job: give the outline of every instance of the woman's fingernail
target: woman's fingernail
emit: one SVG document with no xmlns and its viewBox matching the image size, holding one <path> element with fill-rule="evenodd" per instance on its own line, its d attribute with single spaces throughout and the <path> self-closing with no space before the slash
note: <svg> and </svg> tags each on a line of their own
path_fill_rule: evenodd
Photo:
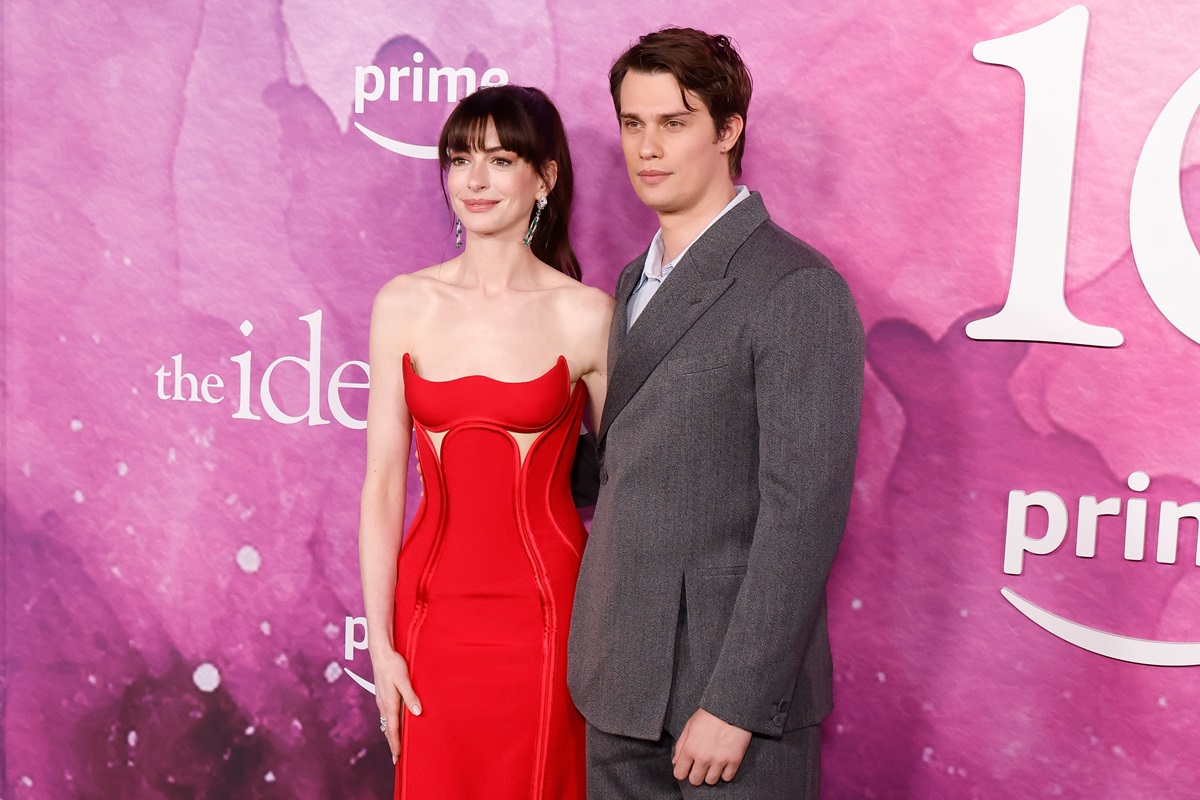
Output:
<svg viewBox="0 0 1200 800">
<path fill-rule="evenodd" d="M 394 754 L 392 757 L 393 762 L 394 766 L 397 762 L 397 758 Z"/>
<path fill-rule="evenodd" d="M 421 706 L 417 704 L 413 704 L 411 708 L 412 714 L 416 716 L 420 716 L 422 712 Z"/>
</svg>

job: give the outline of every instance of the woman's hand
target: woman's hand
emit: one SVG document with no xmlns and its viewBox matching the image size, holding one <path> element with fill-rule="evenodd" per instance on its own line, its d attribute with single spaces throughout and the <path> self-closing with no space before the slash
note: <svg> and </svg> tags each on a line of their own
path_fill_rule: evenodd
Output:
<svg viewBox="0 0 1200 800">
<path fill-rule="evenodd" d="M 412 687 L 407 665 L 403 657 L 394 650 L 389 649 L 378 654 L 372 654 L 372 665 L 375 682 L 376 701 L 381 715 L 381 726 L 386 737 L 395 765 L 400 752 L 400 725 L 402 717 L 401 703 L 416 717 L 422 713 L 420 702 Z"/>
</svg>

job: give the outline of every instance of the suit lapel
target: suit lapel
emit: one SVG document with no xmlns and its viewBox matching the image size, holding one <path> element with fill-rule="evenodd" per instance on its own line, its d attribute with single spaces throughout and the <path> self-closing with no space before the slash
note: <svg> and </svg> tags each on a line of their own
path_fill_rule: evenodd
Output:
<svg viewBox="0 0 1200 800">
<path fill-rule="evenodd" d="M 608 374 L 612 373 L 625 341 L 627 325 L 626 323 L 628 302 L 639 277 L 648 251 L 646 251 L 627 265 L 620 273 L 615 291 L 615 306 L 610 331 L 608 351 Z"/>
<path fill-rule="evenodd" d="M 709 281 L 686 280 L 683 273 L 688 257 L 684 258 L 668 280 L 664 282 L 622 343 L 621 350 L 612 368 L 598 438 L 602 441 L 611 422 L 629 401 L 677 341 L 729 287 L 734 282 L 732 278 L 721 278 Z"/>
<path fill-rule="evenodd" d="M 625 333 L 628 299 L 644 262 L 644 256 L 627 266 L 618 284 L 613 330 L 610 336 L 609 379 L 605 404 L 597 437 L 602 442 L 611 423 L 676 343 L 733 283 L 725 274 L 733 255 L 755 229 L 769 218 L 758 192 L 733 208 L 692 245 L 670 276 L 663 283 L 629 332 Z"/>
</svg>

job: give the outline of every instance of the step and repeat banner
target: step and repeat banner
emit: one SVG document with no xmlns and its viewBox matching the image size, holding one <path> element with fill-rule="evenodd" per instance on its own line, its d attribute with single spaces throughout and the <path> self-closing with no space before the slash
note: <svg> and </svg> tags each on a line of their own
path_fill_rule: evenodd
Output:
<svg viewBox="0 0 1200 800">
<path fill-rule="evenodd" d="M 829 590 L 838 707 L 824 725 L 824 796 L 830 798 L 1194 798 L 1200 747 L 1200 416 L 1200 177 L 1198 4 L 1175 2 L 1008 0 L 841 3 L 519 2 L 397 3 L 384 0 L 148 3 L 11 0 L 3 5 L 4 283 L 3 795 L 7 798 L 372 798 L 391 792 L 391 766 L 372 698 L 356 557 L 357 502 L 364 461 L 368 318 L 373 293 L 392 276 L 441 261 L 455 252 L 432 145 L 454 101 L 480 86 L 513 82 L 543 87 L 558 102 L 569 133 L 578 182 L 574 237 L 588 283 L 612 291 L 618 269 L 645 248 L 657 225 L 628 186 L 605 74 L 635 36 L 670 23 L 730 34 L 754 73 L 744 181 L 761 192 L 775 220 L 829 255 L 853 287 L 868 333 L 867 385 L 852 518 Z"/>
</svg>

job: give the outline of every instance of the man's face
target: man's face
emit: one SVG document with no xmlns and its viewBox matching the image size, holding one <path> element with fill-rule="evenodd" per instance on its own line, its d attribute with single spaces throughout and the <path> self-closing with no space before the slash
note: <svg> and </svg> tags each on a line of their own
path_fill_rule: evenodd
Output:
<svg viewBox="0 0 1200 800">
<path fill-rule="evenodd" d="M 728 187 L 730 182 L 728 158 L 725 152 L 732 144 L 729 134 L 720 137 L 705 103 L 693 93 L 687 92 L 687 100 L 694 110 L 689 110 L 683 100 L 678 82 L 670 73 L 646 73 L 630 71 L 625 76 L 620 89 L 620 120 L 622 145 L 629 177 L 636 192 L 644 204 L 659 213 L 685 213 Z"/>
</svg>

